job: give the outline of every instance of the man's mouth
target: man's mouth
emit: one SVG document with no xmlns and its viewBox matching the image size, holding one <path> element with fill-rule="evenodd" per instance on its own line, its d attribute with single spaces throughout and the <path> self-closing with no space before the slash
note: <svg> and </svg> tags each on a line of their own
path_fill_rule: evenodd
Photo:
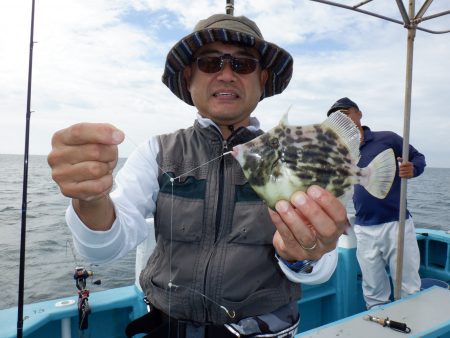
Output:
<svg viewBox="0 0 450 338">
<path fill-rule="evenodd" d="M 228 92 L 215 92 L 213 95 L 214 97 L 221 98 L 221 97 L 226 98 L 239 98 L 239 97 L 236 93 Z"/>
</svg>

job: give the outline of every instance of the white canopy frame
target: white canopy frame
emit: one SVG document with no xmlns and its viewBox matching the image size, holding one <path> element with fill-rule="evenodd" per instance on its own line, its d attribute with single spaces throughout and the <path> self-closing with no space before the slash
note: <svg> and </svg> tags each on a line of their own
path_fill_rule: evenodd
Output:
<svg viewBox="0 0 450 338">
<path fill-rule="evenodd" d="M 408 12 L 402 0 L 395 0 L 397 4 L 402 20 L 402 21 L 372 12 L 361 9 L 362 6 L 375 0 L 365 0 L 353 6 L 346 5 L 331 1 L 323 0 L 309 0 L 316 2 L 343 8 L 372 16 L 388 21 L 403 25 L 407 30 L 406 76 L 405 83 L 404 107 L 403 143 L 402 154 L 402 158 L 406 160 L 409 158 L 409 139 L 410 131 L 411 109 L 412 78 L 413 68 L 414 41 L 417 29 L 432 34 L 440 34 L 449 33 L 450 29 L 448 30 L 437 31 L 419 27 L 419 24 L 425 21 L 450 14 L 450 10 L 448 10 L 424 17 L 426 12 L 434 0 L 426 0 L 416 14 L 415 7 L 415 0 L 409 0 Z M 397 300 L 401 298 L 401 291 L 403 262 L 404 240 L 406 209 L 407 183 L 407 179 L 401 178 L 401 184 L 399 222 L 398 239 L 398 253 L 397 258 L 396 281 L 394 287 L 394 298 Z"/>
</svg>

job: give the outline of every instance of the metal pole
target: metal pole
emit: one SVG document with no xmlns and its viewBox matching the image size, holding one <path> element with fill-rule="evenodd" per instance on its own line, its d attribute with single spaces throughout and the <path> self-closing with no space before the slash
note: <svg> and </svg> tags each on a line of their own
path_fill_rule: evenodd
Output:
<svg viewBox="0 0 450 338">
<path fill-rule="evenodd" d="M 233 15 L 234 15 L 234 0 L 226 0 L 226 14 Z"/>
<path fill-rule="evenodd" d="M 332 1 L 324 0 L 309 0 L 311 1 L 325 4 L 342 8 L 354 11 L 368 15 L 372 16 L 392 22 L 403 25 L 409 20 L 403 6 L 402 0 L 395 0 L 399 6 L 401 16 L 405 15 L 405 22 L 392 18 L 368 11 L 357 8 L 361 6 L 365 3 L 363 3 L 353 6 L 349 6 L 338 3 Z M 450 30 L 440 31 L 436 31 L 420 27 L 416 25 L 415 29 L 418 30 L 434 34 L 440 34 L 449 33 Z M 436 17 L 445 15 L 450 14 L 450 11 L 444 11 L 446 12 L 439 13 L 429 17 L 423 18 L 420 21 L 416 20 L 416 24 L 422 21 L 430 19 Z"/>
<path fill-rule="evenodd" d="M 415 25 L 412 21 L 414 17 L 415 5 L 415 0 L 410 0 L 409 5 L 409 23 L 407 26 L 408 31 L 407 44 L 406 75 L 405 88 L 404 107 L 403 146 L 402 155 L 403 161 L 408 161 L 409 157 L 409 141 L 410 125 L 411 103 L 412 81 L 413 61 L 414 41 L 416 32 Z M 397 246 L 397 263 L 394 291 L 394 299 L 399 300 L 401 297 L 402 273 L 403 267 L 404 239 L 406 211 L 407 179 L 402 177 L 401 182 L 400 200 L 399 223 Z"/>
</svg>

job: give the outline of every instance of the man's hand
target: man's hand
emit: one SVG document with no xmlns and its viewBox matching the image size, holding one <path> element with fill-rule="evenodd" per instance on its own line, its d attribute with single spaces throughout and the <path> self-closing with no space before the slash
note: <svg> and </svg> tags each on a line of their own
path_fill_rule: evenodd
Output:
<svg viewBox="0 0 450 338">
<path fill-rule="evenodd" d="M 406 161 L 402 161 L 404 160 L 400 157 L 398 157 L 397 160 L 399 164 L 399 176 L 402 178 L 412 178 L 414 175 L 414 166 L 412 162 Z"/>
<path fill-rule="evenodd" d="M 65 196 L 73 198 L 73 206 L 82 220 L 88 225 L 98 224 L 96 217 L 92 218 L 95 213 L 99 212 L 98 218 L 106 217 L 104 226 L 108 225 L 114 217 L 111 201 L 107 198 L 113 184 L 113 172 L 118 160 L 118 146 L 124 139 L 124 133 L 109 124 L 81 123 L 56 132 L 52 139 L 52 150 L 48 156 L 48 162 L 52 170 L 52 177 L 59 186 L 61 191 Z"/>
<path fill-rule="evenodd" d="M 286 201 L 278 201 L 275 207 L 277 212 L 269 209 L 271 218 L 277 229 L 273 239 L 273 244 L 276 250 L 281 257 L 288 261 L 296 261 L 308 259 L 318 260 L 326 253 L 331 251 L 336 248 L 338 238 L 346 229 L 349 225 L 346 210 L 342 203 L 329 192 L 317 186 L 311 186 L 306 193 L 299 191 L 292 195 L 290 203 Z"/>
</svg>

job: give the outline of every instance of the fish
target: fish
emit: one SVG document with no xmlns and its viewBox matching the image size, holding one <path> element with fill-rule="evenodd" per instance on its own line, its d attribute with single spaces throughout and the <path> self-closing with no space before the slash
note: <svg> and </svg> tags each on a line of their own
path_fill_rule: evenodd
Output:
<svg viewBox="0 0 450 338">
<path fill-rule="evenodd" d="M 359 148 L 360 144 L 360 130 L 348 116 L 340 112 L 332 113 L 323 123 L 303 126 L 290 125 L 288 121 L 288 113 L 284 114 L 278 125 L 250 141 L 233 147 L 231 154 L 239 163 L 248 182 L 256 193 L 271 209 L 275 210 L 275 204 L 280 200 L 289 200 L 295 191 L 305 191 L 312 185 L 317 185 L 329 191 L 345 205 L 352 194 L 354 184 L 360 184 L 372 195 L 380 199 L 385 198 L 391 188 L 396 172 L 396 162 L 394 153 L 391 148 L 385 150 L 375 157 L 367 167 L 361 168 L 357 166 L 360 156 Z"/>
</svg>

